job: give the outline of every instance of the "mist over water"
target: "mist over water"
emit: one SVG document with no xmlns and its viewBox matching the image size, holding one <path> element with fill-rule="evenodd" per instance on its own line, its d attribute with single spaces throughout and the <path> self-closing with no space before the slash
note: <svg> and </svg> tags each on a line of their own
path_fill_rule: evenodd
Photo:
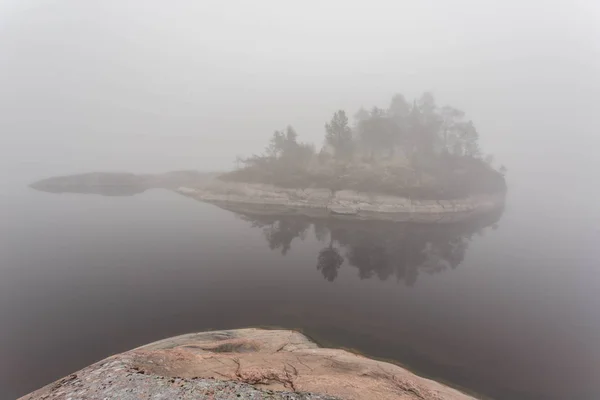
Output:
<svg viewBox="0 0 600 400">
<path fill-rule="evenodd" d="M 597 380 L 599 324 L 596 311 L 598 306 L 597 233 L 580 220 L 571 220 L 565 231 L 555 229 L 554 221 L 536 213 L 509 208 L 504 213 L 457 224 L 439 226 L 267 216 L 229 211 L 163 190 L 152 190 L 128 197 L 34 192 L 28 188 L 16 188 L 3 198 L 3 228 L 0 244 L 3 278 L 0 282 L 0 352 L 3 398 L 13 398 L 107 356 L 168 336 L 203 330 L 256 326 L 276 326 L 301 329 L 325 345 L 354 348 L 369 355 L 394 360 L 419 372 L 500 399 L 593 399 L 598 390 Z M 333 248 L 340 259 L 330 256 Z"/>
<path fill-rule="evenodd" d="M 422 373 L 460 383 L 498 398 L 551 399 L 592 399 L 598 397 L 600 325 L 600 253 L 600 206 L 597 103 L 600 96 L 600 7 L 593 1 L 554 2 L 401 1 L 349 2 L 222 2 L 104 1 L 100 2 L 19 0 L 0 3 L 0 222 L 2 226 L 0 270 L 0 375 L 1 398 L 14 398 L 101 358 L 168 335 L 204 329 L 276 324 L 306 329 L 330 344 L 356 347 L 370 354 L 406 362 Z M 507 167 L 508 200 L 497 229 L 473 236 L 459 266 L 435 275 L 421 274 L 412 288 L 377 278 L 362 279 L 345 257 L 336 279 L 330 283 L 316 267 L 319 252 L 326 245 L 313 238 L 294 238 L 287 254 L 270 250 L 263 231 L 231 213 L 158 190 L 124 198 L 38 193 L 25 186 L 47 176 L 94 171 L 162 172 L 181 169 L 228 170 L 237 156 L 259 153 L 273 131 L 293 124 L 301 139 L 321 147 L 325 123 L 338 108 L 352 114 L 361 107 L 385 106 L 397 91 L 411 100 L 424 91 L 433 91 L 439 105 L 452 104 L 465 111 L 478 127 L 483 149 Z M 257 309 L 240 311 L 237 306 L 242 299 Z M 260 288 L 272 295 L 253 298 Z M 221 294 L 210 292 L 215 285 L 226 290 Z"/>
</svg>

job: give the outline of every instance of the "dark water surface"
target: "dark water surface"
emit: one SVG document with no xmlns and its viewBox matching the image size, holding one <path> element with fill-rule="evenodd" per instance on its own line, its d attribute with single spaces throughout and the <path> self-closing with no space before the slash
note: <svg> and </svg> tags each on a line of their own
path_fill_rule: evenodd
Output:
<svg viewBox="0 0 600 400">
<path fill-rule="evenodd" d="M 6 185 L 2 191 L 0 215 L 0 398 L 15 398 L 103 358 L 161 338 L 195 331 L 265 325 L 301 329 L 325 345 L 354 348 L 366 354 L 397 361 L 422 374 L 448 381 L 496 399 L 600 399 L 600 231 L 597 217 L 545 207 L 535 199 L 510 199 L 504 215 L 494 215 L 462 225 L 433 226 L 242 215 L 162 190 L 153 190 L 132 196 L 110 196 L 41 193 L 21 186 Z"/>
</svg>

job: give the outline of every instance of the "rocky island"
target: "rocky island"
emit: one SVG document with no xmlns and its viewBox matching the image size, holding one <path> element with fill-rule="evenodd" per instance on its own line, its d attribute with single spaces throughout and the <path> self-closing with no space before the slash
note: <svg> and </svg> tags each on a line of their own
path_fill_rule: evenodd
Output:
<svg viewBox="0 0 600 400">
<path fill-rule="evenodd" d="M 375 107 L 368 111 L 361 109 L 356 114 L 352 125 L 343 110 L 337 111 L 325 126 L 324 144 L 318 151 L 314 145 L 298 141 L 298 133 L 290 126 L 280 131 L 275 131 L 263 154 L 237 159 L 237 169 L 226 173 L 210 174 L 193 171 L 179 171 L 155 175 L 138 175 L 123 173 L 94 173 L 46 179 L 32 184 L 35 189 L 54 192 L 71 192 L 131 195 L 152 188 L 167 188 L 198 200 L 224 206 L 235 204 L 255 213 L 298 214 L 313 217 L 327 217 L 422 222 L 454 222 L 503 208 L 506 190 L 504 165 L 496 169 L 493 165 L 493 157 L 484 155 L 478 143 L 479 135 L 473 123 L 465 119 L 463 112 L 448 106 L 438 108 L 432 95 L 426 93 L 409 104 L 402 95 L 396 95 L 386 109 Z"/>
</svg>

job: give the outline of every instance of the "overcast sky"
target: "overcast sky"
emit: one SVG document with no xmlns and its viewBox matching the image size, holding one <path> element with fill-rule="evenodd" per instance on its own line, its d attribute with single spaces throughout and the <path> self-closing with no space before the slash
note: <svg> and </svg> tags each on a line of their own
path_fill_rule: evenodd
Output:
<svg viewBox="0 0 600 400">
<path fill-rule="evenodd" d="M 385 107 L 396 91 L 411 99 L 423 91 L 433 91 L 440 105 L 450 104 L 464 110 L 480 131 L 484 150 L 494 154 L 498 161 L 506 164 L 512 177 L 540 175 L 577 179 L 582 166 L 598 171 L 600 95 L 600 3 L 596 1 L 459 0 L 449 1 L 291 1 L 103 0 L 0 0 L 0 166 L 5 170 L 22 170 L 38 176 L 99 170 L 160 171 L 188 168 L 201 169 L 230 169 L 236 155 L 261 151 L 273 130 L 292 124 L 304 140 L 322 144 L 323 126 L 335 110 L 342 108 L 351 114 L 362 105 Z"/>
</svg>

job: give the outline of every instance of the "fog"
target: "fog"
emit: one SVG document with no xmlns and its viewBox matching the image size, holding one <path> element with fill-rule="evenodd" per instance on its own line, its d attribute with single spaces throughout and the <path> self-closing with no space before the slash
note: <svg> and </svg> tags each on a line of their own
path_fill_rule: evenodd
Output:
<svg viewBox="0 0 600 400">
<path fill-rule="evenodd" d="M 464 110 L 480 130 L 482 148 L 508 167 L 508 183 L 516 186 L 551 181 L 550 187 L 579 187 L 577 193 L 589 192 L 600 164 L 596 157 L 600 124 L 596 114 L 600 92 L 600 7 L 595 1 L 370 1 L 285 2 L 277 1 L 104 1 L 100 2 L 11 0 L 0 5 L 0 165 L 4 175 L 37 178 L 59 173 L 75 173 L 96 170 L 151 172 L 179 169 L 217 170 L 231 168 L 236 155 L 260 151 L 274 130 L 293 124 L 303 140 L 322 145 L 324 123 L 340 107 L 351 115 L 361 106 L 386 106 L 394 93 L 400 92 L 410 99 L 431 90 L 441 106 L 448 103 Z"/>
<path fill-rule="evenodd" d="M 597 399 L 600 358 L 600 269 L 600 184 L 600 1 L 594 0 L 414 0 L 228 1 L 206 0 L 0 0 L 0 226 L 0 396 L 16 397 L 111 354 L 179 333 L 241 326 L 284 326 L 322 332 L 330 342 L 410 365 L 417 360 L 426 375 L 493 393 L 518 393 L 511 399 Z M 156 173 L 186 169 L 220 171 L 233 168 L 236 157 L 261 152 L 274 132 L 293 125 L 301 140 L 322 146 L 326 122 L 341 108 L 351 117 L 360 107 L 387 107 L 393 95 L 401 92 L 409 102 L 428 91 L 434 94 L 438 105 L 460 108 L 478 129 L 481 149 L 507 168 L 507 202 L 499 222 L 476 234 L 409 226 L 364 230 L 367 224 L 329 225 L 329 239 L 319 239 L 316 221 L 250 218 L 168 191 L 133 188 L 130 197 L 48 194 L 27 186 L 46 177 L 97 171 Z M 406 271 L 418 272 L 421 254 L 453 256 L 445 273 L 421 274 L 414 287 L 383 281 L 417 259 Z"/>
</svg>

